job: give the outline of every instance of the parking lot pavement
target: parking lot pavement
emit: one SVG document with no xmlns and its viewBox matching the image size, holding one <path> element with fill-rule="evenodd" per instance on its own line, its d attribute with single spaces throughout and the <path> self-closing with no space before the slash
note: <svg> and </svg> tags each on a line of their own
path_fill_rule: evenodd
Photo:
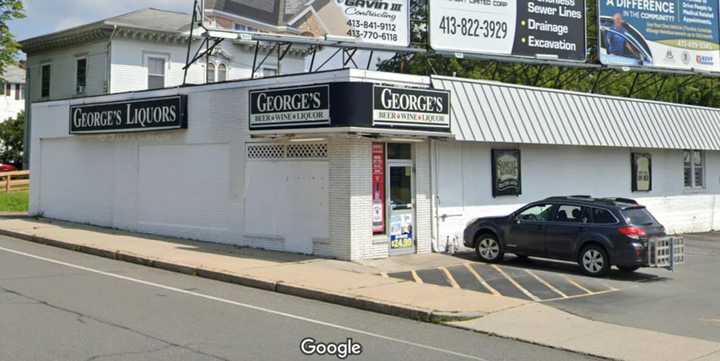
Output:
<svg viewBox="0 0 720 361">
<path fill-rule="evenodd" d="M 462 254 L 464 262 L 452 265 L 390 273 L 389 277 L 456 288 L 541 302 L 548 302 L 596 296 L 620 291 L 629 287 L 635 287 L 636 283 L 649 282 L 662 278 L 658 276 L 639 273 L 631 276 L 616 274 L 607 279 L 599 279 L 582 276 L 576 265 L 539 259 L 532 259 L 520 262 L 508 255 L 508 261 L 500 264 L 488 264 L 472 261 L 472 255 Z"/>
</svg>

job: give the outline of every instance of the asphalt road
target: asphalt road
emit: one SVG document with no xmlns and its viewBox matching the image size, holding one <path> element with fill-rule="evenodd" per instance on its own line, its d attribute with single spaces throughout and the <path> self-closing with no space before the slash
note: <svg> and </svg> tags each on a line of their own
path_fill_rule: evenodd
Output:
<svg viewBox="0 0 720 361">
<path fill-rule="evenodd" d="M 284 360 L 337 359 L 330 356 L 304 356 L 298 347 L 302 339 L 311 337 L 321 342 L 342 342 L 349 338 L 362 345 L 362 354 L 347 359 L 368 360 L 583 360 L 592 358 L 433 324 L 424 323 L 183 275 L 6 238 L 0 236 L 0 360 L 27 361 L 54 360 Z"/>
<path fill-rule="evenodd" d="M 702 234 L 686 235 L 686 264 L 679 267 L 676 272 L 661 270 L 641 269 L 633 276 L 626 276 L 617 272 L 613 273 L 608 281 L 612 283 L 622 291 L 583 298 L 555 301 L 548 304 L 584 317 L 618 324 L 720 342 L 720 232 Z M 542 260 L 531 261 L 536 265 L 544 265 Z M 544 269 L 553 269 L 549 265 Z"/>
</svg>

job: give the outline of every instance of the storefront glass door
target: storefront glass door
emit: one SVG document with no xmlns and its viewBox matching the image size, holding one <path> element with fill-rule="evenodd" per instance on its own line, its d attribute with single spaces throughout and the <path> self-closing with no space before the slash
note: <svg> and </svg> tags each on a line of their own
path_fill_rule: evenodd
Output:
<svg viewBox="0 0 720 361">
<path fill-rule="evenodd" d="M 412 161 L 396 161 L 390 160 L 388 166 L 388 193 L 390 254 L 395 255 L 413 253 L 415 252 L 414 197 L 414 183 L 413 166 Z"/>
</svg>

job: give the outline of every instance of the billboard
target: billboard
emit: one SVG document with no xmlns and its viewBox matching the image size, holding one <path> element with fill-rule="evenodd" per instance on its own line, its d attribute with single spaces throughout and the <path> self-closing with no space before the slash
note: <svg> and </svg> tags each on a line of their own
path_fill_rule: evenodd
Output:
<svg viewBox="0 0 720 361">
<path fill-rule="evenodd" d="M 718 21 L 718 0 L 599 0 L 599 35 L 600 62 L 606 65 L 655 67 L 688 70 L 720 71 L 720 51 Z"/>
<path fill-rule="evenodd" d="M 504 0 L 483 1 L 473 0 L 432 0 L 430 4 L 430 16 L 429 27 L 431 47 L 437 51 L 506 56 L 539 57 L 575 61 L 584 61 L 586 56 L 586 40 L 585 36 L 586 22 L 585 0 L 540 0 L 536 1 Z"/>
<path fill-rule="evenodd" d="M 410 43 L 409 6 L 410 0 L 312 0 L 308 1 L 272 0 L 259 1 L 255 0 L 204 0 L 202 5 L 204 26 L 212 29 L 229 30 L 279 35 L 293 35 L 317 39 L 338 40 L 351 38 L 360 43 L 393 47 L 407 47 Z"/>
</svg>

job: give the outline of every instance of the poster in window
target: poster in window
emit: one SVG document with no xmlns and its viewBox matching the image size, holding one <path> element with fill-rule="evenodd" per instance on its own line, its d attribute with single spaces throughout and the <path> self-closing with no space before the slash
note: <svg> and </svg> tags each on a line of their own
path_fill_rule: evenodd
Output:
<svg viewBox="0 0 720 361">
<path fill-rule="evenodd" d="M 632 166 L 632 192 L 648 192 L 652 190 L 652 168 L 651 155 L 642 153 L 633 153 L 631 158 Z"/>
<path fill-rule="evenodd" d="M 516 196 L 521 194 L 521 155 L 519 150 L 492 150 L 492 169 L 493 191 L 493 197 L 504 196 Z"/>
<path fill-rule="evenodd" d="M 372 207 L 372 220 L 373 234 L 385 234 L 385 143 L 372 143 L 372 194 L 373 198 Z"/>
</svg>

